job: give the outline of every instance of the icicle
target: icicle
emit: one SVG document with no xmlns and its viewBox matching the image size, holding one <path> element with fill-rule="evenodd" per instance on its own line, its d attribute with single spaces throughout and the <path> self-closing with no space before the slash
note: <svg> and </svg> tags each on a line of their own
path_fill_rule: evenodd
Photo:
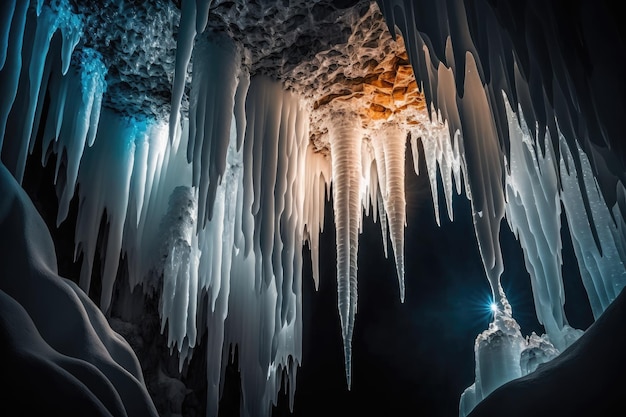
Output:
<svg viewBox="0 0 626 417">
<path fill-rule="evenodd" d="M 379 140 L 382 140 L 385 157 L 385 176 L 386 180 L 385 211 L 389 222 L 390 236 L 393 248 L 400 291 L 400 300 L 404 302 L 405 291 L 404 280 L 404 229 L 406 222 L 405 175 L 406 132 L 396 126 L 382 126 L 379 132 Z"/>
<path fill-rule="evenodd" d="M 384 149 L 383 139 L 376 136 L 374 136 L 371 141 L 374 152 L 374 156 L 376 163 L 376 173 L 378 181 L 377 193 L 372 197 L 376 199 L 376 205 L 378 212 L 378 217 L 380 221 L 384 253 L 386 259 L 388 256 L 388 220 L 385 207 L 386 201 L 388 181 L 387 180 L 387 170 L 386 155 Z"/>
<path fill-rule="evenodd" d="M 199 246 L 201 252 L 199 286 L 208 290 L 207 323 L 212 333 L 207 349 L 207 376 L 208 380 L 207 407 L 207 415 L 212 416 L 217 414 L 223 379 L 223 367 L 219 366 L 228 350 L 228 345 L 225 341 L 225 321 L 229 315 L 229 301 L 232 291 L 231 280 L 236 275 L 240 260 L 236 243 L 239 238 L 238 219 L 242 215 L 241 195 L 243 176 L 242 153 L 236 150 L 236 131 L 233 123 L 231 127 L 227 160 L 228 165 L 222 182 L 217 191 L 213 218 L 199 234 Z"/>
<path fill-rule="evenodd" d="M 494 298 L 500 304 L 500 276 L 504 268 L 499 243 L 500 226 L 505 210 L 501 152 L 496 130 L 485 91 L 473 55 L 467 52 L 466 57 L 467 72 L 465 76 L 464 95 L 459 107 L 463 129 L 463 135 L 473 139 L 464 141 L 465 173 L 466 186 L 471 202 L 474 227 L 485 271 L 491 285 Z"/>
<path fill-rule="evenodd" d="M 173 140 L 179 127 L 180 113 L 180 108 L 186 82 L 187 78 L 187 69 L 191 58 L 196 34 L 195 26 L 196 16 L 196 4 L 195 0 L 182 0 L 180 22 L 177 40 L 175 68 L 172 89 L 171 107 L 169 120 L 170 140 Z"/>
<path fill-rule="evenodd" d="M 331 177 L 329 160 L 321 153 L 315 151 L 313 146 L 310 143 L 307 147 L 306 164 L 306 169 L 304 176 L 306 182 L 304 200 L 304 223 L 306 226 L 306 236 L 305 238 L 308 242 L 311 253 L 312 269 L 313 278 L 316 290 L 319 288 L 319 237 L 324 225 L 324 204 L 327 198 L 326 193 L 327 185 Z"/>
<path fill-rule="evenodd" d="M 212 1 L 213 0 L 196 0 L 197 19 L 196 20 L 196 31 L 199 35 L 204 32 L 208 23 L 209 11 Z"/>
<path fill-rule="evenodd" d="M 461 157 L 459 149 L 459 139 L 460 135 L 458 130 L 451 139 L 447 121 L 442 121 L 441 115 L 433 111 L 430 121 L 424 115 L 418 128 L 412 128 L 411 148 L 413 153 L 414 170 L 419 176 L 418 159 L 419 149 L 417 143 L 418 138 L 422 144 L 431 191 L 436 222 L 440 225 L 439 193 L 437 178 L 441 177 L 449 220 L 453 220 L 452 198 L 453 184 L 456 184 L 456 193 L 461 194 Z"/>
<path fill-rule="evenodd" d="M 49 119 L 48 123 L 56 124 L 56 128 L 49 127 L 47 131 L 52 130 L 58 132 L 57 140 L 55 144 L 55 152 L 59 155 L 66 153 L 67 161 L 64 183 L 58 185 L 61 189 L 61 195 L 57 215 L 57 226 L 66 218 L 71 200 L 74 194 L 81 159 L 86 145 L 93 145 L 98 127 L 102 97 L 106 89 L 105 78 L 107 71 L 98 52 L 85 47 L 81 52 L 81 67 L 66 75 L 68 90 L 57 96 L 61 103 L 55 103 L 54 107 L 58 109 L 58 117 Z M 72 100 L 65 100 L 68 93 Z M 61 164 L 57 163 L 57 173 Z"/>
<path fill-rule="evenodd" d="M 372 218 L 375 223 L 377 222 L 376 199 L 376 195 L 378 191 L 377 167 L 373 151 L 370 141 L 366 138 L 362 146 L 362 161 L 361 165 L 363 169 L 362 174 L 363 185 L 361 190 L 363 195 L 361 199 L 363 206 L 364 214 L 366 217 L 370 215 L 370 208 L 374 209 Z"/>
<path fill-rule="evenodd" d="M 177 187 L 191 187 L 191 168 L 186 159 L 186 153 L 182 146 L 176 146 L 180 139 L 176 137 L 173 145 L 168 139 L 168 126 L 163 123 L 150 123 L 144 132 L 139 132 L 135 137 L 134 161 L 129 193 L 128 212 L 124 229 L 123 248 L 127 261 L 130 290 L 142 282 L 144 292 L 148 294 L 160 293 L 159 277 L 162 273 L 167 253 L 162 253 L 160 229 L 151 225 L 160 224 L 167 213 L 169 198 Z M 193 243 L 192 249 L 197 252 L 197 243 Z M 188 130 L 185 126 L 182 132 L 185 136 Z M 195 272 L 190 269 L 190 275 Z"/>
<path fill-rule="evenodd" d="M 283 90 L 281 85 L 263 76 L 251 79 L 245 107 L 245 120 L 236 120 L 244 114 L 231 107 L 236 123 L 231 123 L 224 175 L 216 191 L 212 218 L 198 232 L 198 246 L 201 253 L 199 266 L 198 287 L 207 290 L 208 300 L 206 321 L 212 335 L 207 346 L 207 415 L 216 415 L 224 377 L 225 362 L 229 360 L 229 347 L 237 345 L 241 372 L 242 412 L 259 414 L 259 410 L 269 410 L 280 388 L 282 369 L 294 376 L 301 357 L 301 277 L 305 214 L 308 129 L 308 113 L 303 111 L 296 96 Z M 238 149 L 239 129 L 245 125 L 245 137 L 242 146 Z"/>
<path fill-rule="evenodd" d="M 247 69 L 241 67 L 241 71 L 239 75 L 239 79 L 235 97 L 234 115 L 237 127 L 237 150 L 241 149 L 246 129 L 245 104 L 249 86 L 250 86 L 250 75 Z"/>
<path fill-rule="evenodd" d="M 626 260 L 622 259 L 620 248 L 621 243 L 615 222 L 600 191 L 588 158 L 576 142 L 576 150 L 570 149 L 560 131 L 559 141 L 561 150 L 560 169 L 562 188 L 561 196 L 580 272 L 590 303 L 593 314 L 596 320 L 620 292 L 626 283 L 625 264 Z M 583 192 L 589 201 L 591 213 L 587 213 L 583 201 Z M 596 245 L 591 227 L 595 227 L 601 246 Z M 582 172 L 577 172 L 574 163 L 574 157 L 579 159 Z M 593 219 L 593 226 L 589 222 L 589 218 Z M 578 177 L 582 175 L 582 182 Z"/>
<path fill-rule="evenodd" d="M 76 247 L 76 255 L 83 253 L 80 283 L 81 288 L 88 294 L 90 287 L 93 261 L 97 244 L 100 221 L 106 210 L 107 230 L 106 248 L 102 251 L 107 255 L 103 259 L 102 286 L 100 301 L 100 308 L 106 312 L 110 305 L 113 287 L 118 271 L 124 226 L 127 211 L 134 157 L 134 143 L 137 136 L 145 134 L 149 124 L 145 122 L 127 119 L 107 112 L 103 115 L 107 129 L 99 129 L 98 136 L 93 147 L 86 150 L 82 160 L 80 173 L 78 177 L 80 206 L 77 218 L 75 237 Z"/>
<path fill-rule="evenodd" d="M 11 24 L 13 20 L 16 7 L 16 0 L 8 0 L 1 3 L 0 6 L 0 72 L 3 68 L 7 57 L 7 52 L 9 48 L 9 37 L 11 28 Z"/>
<path fill-rule="evenodd" d="M 28 69 L 29 93 L 26 110 L 23 119 L 22 136 L 19 142 L 20 149 L 17 154 L 16 168 L 14 174 L 20 184 L 23 178 L 27 155 L 27 149 L 29 148 L 32 134 L 36 110 L 39 102 L 40 90 L 42 84 L 45 64 L 49 49 L 51 40 L 58 27 L 58 13 L 47 6 L 37 21 L 37 25 L 30 60 L 30 64 Z"/>
<path fill-rule="evenodd" d="M 347 383 L 349 389 L 351 385 L 351 347 L 352 335 L 357 304 L 357 269 L 358 235 L 361 218 L 360 188 L 361 184 L 361 151 L 362 139 L 357 116 L 350 111 L 336 113 L 333 120 L 328 125 L 331 149 L 333 193 L 333 205 L 335 216 L 336 232 L 337 262 L 338 305 L 342 328 Z"/>
<path fill-rule="evenodd" d="M 413 163 L 414 171 L 418 176 L 419 174 L 419 155 L 418 138 L 415 134 L 415 136 L 411 136 L 411 140 L 410 140 Z"/>
<path fill-rule="evenodd" d="M 7 39 L 3 42 L 8 45 L 3 51 L 3 64 L 0 68 L 0 86 L 3 92 L 3 98 L 0 102 L 0 150 L 2 150 L 10 111 L 14 103 L 18 89 L 20 73 L 22 69 L 22 48 L 24 40 L 27 13 L 29 1 L 19 1 L 14 6 L 12 17 L 7 13 L 6 17 L 12 19 L 6 27 L 8 32 Z M 9 7 L 13 2 L 3 2 L 4 7 Z"/>
<path fill-rule="evenodd" d="M 83 33 L 83 23 L 80 16 L 72 13 L 69 9 L 69 5 L 59 11 L 59 20 L 58 25 L 63 35 L 62 50 L 61 56 L 62 60 L 62 74 L 65 75 L 69 68 L 71 60 L 71 56 Z"/>
<path fill-rule="evenodd" d="M 36 6 L 36 15 L 39 16 L 41 14 L 44 1 L 45 0 L 35 0 L 37 1 Z"/>
<path fill-rule="evenodd" d="M 191 88 L 190 109 L 190 133 L 188 149 L 188 160 L 193 162 L 193 185 L 198 187 L 198 200 L 199 220 L 198 227 L 203 227 L 211 217 L 216 191 L 225 170 L 227 153 L 234 101 L 240 70 L 240 53 L 233 40 L 223 34 L 204 34 L 197 42 L 194 58 L 194 71 Z"/>
<path fill-rule="evenodd" d="M 14 84 L 5 86 L 9 92 L 9 97 L 1 114 L 2 136 L 4 137 L 11 105 L 13 107 L 11 114 L 10 127 L 12 137 L 11 142 L 5 154 L 9 166 L 18 182 L 22 181 L 28 153 L 33 151 L 35 139 L 44 105 L 44 98 L 47 92 L 50 78 L 55 79 L 51 82 L 60 82 L 56 74 L 59 58 L 61 58 L 61 72 L 66 71 L 69 66 L 70 56 L 80 37 L 82 28 L 82 20 L 78 15 L 72 14 L 68 1 L 61 1 L 42 8 L 40 17 L 28 20 L 28 28 L 21 27 L 26 32 L 18 36 L 19 44 L 23 42 L 23 36 L 26 35 L 26 42 L 23 53 L 25 57 L 25 67 L 21 68 L 21 59 L 15 60 L 14 54 L 19 54 L 23 51 L 9 51 L 10 65 L 2 75 L 2 85 L 8 82 Z M 59 43 L 51 43 L 57 28 L 61 30 L 63 36 L 61 46 L 62 50 L 58 50 Z M 13 70 L 21 70 L 22 74 L 19 78 L 19 87 L 16 83 L 18 79 L 10 80 L 19 73 Z M 21 11 L 16 9 L 16 19 L 14 23 L 18 24 Z"/>
</svg>

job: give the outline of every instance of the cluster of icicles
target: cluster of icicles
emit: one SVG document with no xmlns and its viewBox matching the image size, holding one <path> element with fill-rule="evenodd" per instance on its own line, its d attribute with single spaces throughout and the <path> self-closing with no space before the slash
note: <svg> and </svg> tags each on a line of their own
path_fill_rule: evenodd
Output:
<svg viewBox="0 0 626 417">
<path fill-rule="evenodd" d="M 76 191 L 80 200 L 75 235 L 76 259 L 82 256 L 81 287 L 89 293 L 95 255 L 102 259 L 100 308 L 109 310 L 121 257 L 127 260 L 129 285 L 160 294 L 161 327 L 179 353 L 181 368 L 204 331 L 209 332 L 207 352 L 208 415 L 216 415 L 230 345 L 238 345 L 243 415 L 270 414 L 282 382 L 288 386 L 292 407 L 302 348 L 302 244 L 310 246 L 314 280 L 319 281 L 319 235 L 324 224 L 324 201 L 332 195 L 336 230 L 338 306 L 343 332 L 347 381 L 350 386 L 351 340 L 356 312 L 358 237 L 365 212 L 380 222 L 385 253 L 390 239 L 396 264 L 400 295 L 404 300 L 404 157 L 409 136 L 417 173 L 418 141 L 422 143 L 438 223 L 439 217 L 437 178 L 442 180 L 448 213 L 452 220 L 452 193 L 464 191 L 471 201 L 476 233 L 487 275 L 503 314 L 512 314 L 499 281 L 503 266 L 498 244 L 500 223 L 505 216 L 522 244 L 533 287 L 537 314 L 553 344 L 562 350 L 569 342 L 561 271 L 560 210 L 563 205 L 584 281 L 596 318 L 624 286 L 624 221 L 618 210 L 608 211 L 583 151 L 561 140 L 558 159 L 549 140 L 538 142 L 512 110 L 508 112 L 511 152 L 504 160 L 487 96 L 472 54 L 466 56 L 463 100 L 458 98 L 453 71 L 440 62 L 433 89 L 442 113 L 423 114 L 422 123 L 409 127 L 387 122 L 364 130 L 355 108 L 343 105 L 328 122 L 330 158 L 314 151 L 309 141 L 309 105 L 268 78 L 250 75 L 241 64 L 241 52 L 227 36 L 204 33 L 210 2 L 183 0 L 170 123 L 139 117 L 127 118 L 101 107 L 107 69 L 95 50 L 73 51 L 81 37 L 81 17 L 71 14 L 67 2 L 57 0 L 52 6 L 11 1 L 3 3 L 3 31 L 0 36 L 6 55 L 0 56 L 0 85 L 7 96 L 0 104 L 0 140 L 3 161 L 20 182 L 23 178 L 27 156 L 34 148 L 37 136 L 42 135 L 44 164 L 51 155 L 57 156 L 56 184 L 60 198 L 57 224 L 65 220 L 70 202 Z M 193 51 L 194 58 L 188 118 L 179 116 L 186 71 Z M 108 223 L 106 247 L 96 255 L 100 221 L 104 215 Z M 598 249 L 587 217 L 591 216 L 603 247 Z M 581 210 L 583 198 L 591 202 L 591 213 Z M 573 169 L 574 159 L 581 161 L 582 171 Z M 49 92 L 50 101 L 44 112 L 44 98 Z M 495 385 L 484 374 L 481 383 Z"/>
</svg>

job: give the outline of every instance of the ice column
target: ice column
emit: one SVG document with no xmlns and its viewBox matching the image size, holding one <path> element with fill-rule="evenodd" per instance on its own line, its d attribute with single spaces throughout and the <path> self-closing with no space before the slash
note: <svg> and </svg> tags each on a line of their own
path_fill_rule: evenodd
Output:
<svg viewBox="0 0 626 417">
<path fill-rule="evenodd" d="M 343 110 L 334 115 L 332 120 L 328 125 L 331 149 L 333 203 L 336 232 L 338 304 L 343 336 L 346 373 L 348 388 L 351 384 L 351 343 L 357 304 L 357 269 L 358 237 L 361 218 L 361 157 L 362 135 L 360 127 L 360 122 L 356 114 L 348 110 Z"/>
</svg>

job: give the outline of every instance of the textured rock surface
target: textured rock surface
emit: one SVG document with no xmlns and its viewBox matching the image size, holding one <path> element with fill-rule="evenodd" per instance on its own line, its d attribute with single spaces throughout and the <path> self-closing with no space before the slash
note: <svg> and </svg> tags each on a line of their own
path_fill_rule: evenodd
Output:
<svg viewBox="0 0 626 417">
<path fill-rule="evenodd" d="M 387 119 L 393 115 L 403 113 L 402 119 L 417 123 L 411 112 L 424 109 L 423 99 L 418 91 L 402 40 L 394 41 L 376 4 L 368 0 L 317 1 L 289 0 L 273 1 L 215 0 L 211 6 L 208 29 L 225 32 L 243 48 L 243 64 L 249 68 L 251 74 L 264 74 L 283 81 L 286 86 L 297 91 L 309 100 L 313 109 L 312 138 L 322 147 L 328 146 L 323 130 L 315 123 L 329 111 L 327 105 L 336 100 L 347 102 L 360 113 L 363 121 Z M 105 0 L 97 3 L 85 0 L 75 0 L 75 8 L 85 17 L 84 44 L 101 52 L 108 67 L 108 90 L 104 105 L 127 114 L 144 114 L 166 119 L 169 109 L 181 2 L 163 0 L 159 1 Z M 183 112 L 189 107 L 186 94 L 183 100 Z M 188 75 L 189 82 L 193 66 L 193 56 Z"/>
<path fill-rule="evenodd" d="M 160 117 L 168 117 L 176 49 L 176 37 L 181 12 L 173 2 L 165 1 L 105 0 L 95 2 L 87 0 L 75 0 L 76 9 L 85 18 L 83 42 L 85 46 L 96 49 L 102 54 L 108 70 L 107 80 L 108 90 L 103 105 L 129 115 L 145 114 Z"/>
</svg>

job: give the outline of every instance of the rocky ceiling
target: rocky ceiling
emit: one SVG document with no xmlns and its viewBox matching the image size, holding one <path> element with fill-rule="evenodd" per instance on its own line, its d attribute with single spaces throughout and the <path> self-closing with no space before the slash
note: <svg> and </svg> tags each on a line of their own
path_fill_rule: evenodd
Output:
<svg viewBox="0 0 626 417">
<path fill-rule="evenodd" d="M 249 70 L 251 75 L 264 74 L 283 82 L 285 86 L 298 92 L 312 105 L 312 137 L 318 142 L 324 135 L 323 129 L 317 127 L 316 121 L 325 116 L 330 103 L 342 102 L 357 110 L 365 124 L 394 117 L 410 123 L 418 123 L 415 110 L 424 113 L 424 99 L 418 91 L 402 40 L 391 38 L 384 19 L 375 2 L 368 0 L 277 0 L 214 0 L 211 7 L 207 32 L 202 36 L 210 36 L 211 31 L 225 32 L 243 48 L 243 63 Z M 101 52 L 109 69 L 107 78 L 108 86 L 105 106 L 130 115 L 144 114 L 164 118 L 168 118 L 176 52 L 176 40 L 180 15 L 180 1 L 156 0 L 106 0 L 98 2 L 75 0 L 73 6 L 86 18 L 84 44 Z M 183 112 L 189 103 L 183 97 Z M 188 76 L 192 74 L 193 56 Z"/>
</svg>

